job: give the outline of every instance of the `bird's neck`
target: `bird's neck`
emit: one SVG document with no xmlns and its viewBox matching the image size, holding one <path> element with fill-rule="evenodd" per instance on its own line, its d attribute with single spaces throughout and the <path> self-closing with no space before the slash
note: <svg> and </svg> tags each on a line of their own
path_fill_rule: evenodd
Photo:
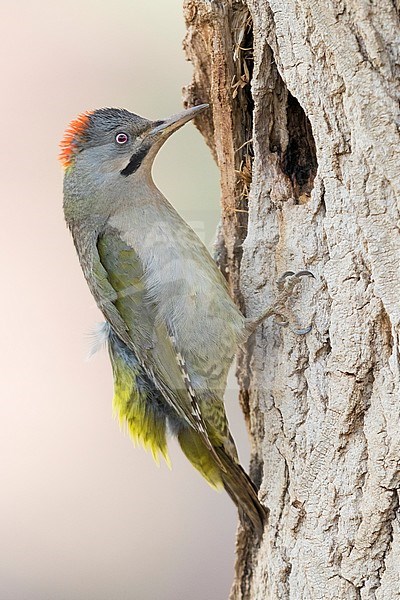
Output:
<svg viewBox="0 0 400 600">
<path fill-rule="evenodd" d="M 123 197 L 116 203 L 107 223 L 106 227 L 111 227 L 116 229 L 123 233 L 128 233 L 133 236 L 139 244 L 143 236 L 151 234 L 155 235 L 162 230 L 169 229 L 173 231 L 182 227 L 187 228 L 186 224 L 180 216 L 156 186 L 151 178 L 135 182 Z"/>
</svg>

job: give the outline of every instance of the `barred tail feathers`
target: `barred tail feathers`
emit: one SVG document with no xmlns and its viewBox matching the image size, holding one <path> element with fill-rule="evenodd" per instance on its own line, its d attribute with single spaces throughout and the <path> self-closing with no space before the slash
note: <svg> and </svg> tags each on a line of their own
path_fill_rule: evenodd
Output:
<svg viewBox="0 0 400 600">
<path fill-rule="evenodd" d="M 220 489 L 223 487 L 237 506 L 242 523 L 250 522 L 257 535 L 261 537 L 267 517 L 267 509 L 262 506 L 259 501 L 256 488 L 239 463 L 229 456 L 221 445 L 214 447 L 219 459 L 225 470 L 221 469 L 196 432 L 189 428 L 185 428 L 178 435 L 178 439 L 183 452 L 192 464 L 214 488 Z"/>
<path fill-rule="evenodd" d="M 250 478 L 239 463 L 237 462 L 226 453 L 223 447 L 217 447 L 216 451 L 222 463 L 225 467 L 225 472 L 221 471 L 221 476 L 225 490 L 229 495 L 238 508 L 240 520 L 244 525 L 248 519 L 259 537 L 262 536 L 268 517 L 268 509 L 261 504 L 258 498 L 257 490 Z"/>
</svg>

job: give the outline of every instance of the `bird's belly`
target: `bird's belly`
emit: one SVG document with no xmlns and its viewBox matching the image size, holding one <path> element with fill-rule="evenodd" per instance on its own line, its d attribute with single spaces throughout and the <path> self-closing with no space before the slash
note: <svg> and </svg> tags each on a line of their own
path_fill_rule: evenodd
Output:
<svg viewBox="0 0 400 600">
<path fill-rule="evenodd" d="M 224 289 L 220 289 L 212 282 L 196 281 L 191 277 L 187 279 L 181 278 L 178 286 L 175 282 L 165 282 L 160 289 L 162 290 L 163 303 L 158 302 L 160 318 L 167 323 L 169 328 L 173 333 L 178 349 L 184 358 L 193 387 L 198 391 L 211 390 L 218 394 L 223 394 L 226 384 L 227 373 L 232 362 L 243 327 L 243 318 Z"/>
</svg>

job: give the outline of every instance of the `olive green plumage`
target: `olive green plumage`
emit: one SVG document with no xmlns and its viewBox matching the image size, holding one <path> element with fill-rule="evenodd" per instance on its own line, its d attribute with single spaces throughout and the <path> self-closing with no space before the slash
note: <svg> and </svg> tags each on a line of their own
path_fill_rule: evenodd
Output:
<svg viewBox="0 0 400 600">
<path fill-rule="evenodd" d="M 266 511 L 258 500 L 256 489 L 238 462 L 236 448 L 228 427 L 223 401 L 228 371 L 238 344 L 248 336 L 246 321 L 229 296 L 226 283 L 204 245 L 157 189 L 151 177 L 151 166 L 158 149 L 170 134 L 201 109 L 194 108 L 170 119 L 153 123 L 126 111 L 103 109 L 81 118 L 68 134 L 63 149 L 63 161 L 66 167 L 64 183 L 64 211 L 88 285 L 106 319 L 106 333 L 114 380 L 114 410 L 135 440 L 151 451 L 157 461 L 160 455 L 168 461 L 166 434 L 167 430 L 177 437 L 183 451 L 193 465 L 214 488 L 225 488 L 238 507 L 243 520 L 251 523 L 258 534 L 262 534 Z"/>
</svg>

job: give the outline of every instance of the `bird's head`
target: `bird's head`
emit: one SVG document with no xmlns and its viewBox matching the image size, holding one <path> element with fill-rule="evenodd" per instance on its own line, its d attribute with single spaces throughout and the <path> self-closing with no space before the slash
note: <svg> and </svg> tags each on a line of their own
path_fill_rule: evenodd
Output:
<svg viewBox="0 0 400 600">
<path fill-rule="evenodd" d="M 61 150 L 59 158 L 66 171 L 72 170 L 80 165 L 102 173 L 116 173 L 125 178 L 131 176 L 144 164 L 150 167 L 153 159 L 161 146 L 170 135 L 208 106 L 206 103 L 183 111 L 164 120 L 152 121 L 141 117 L 124 109 L 106 108 L 82 114 L 72 121 L 65 133 L 60 145 Z"/>
<path fill-rule="evenodd" d="M 64 214 L 70 227 L 75 223 L 89 220 L 103 223 L 111 211 L 127 198 L 134 199 L 135 195 L 131 190 L 139 188 L 152 183 L 151 172 L 152 163 L 160 147 L 171 134 L 208 107 L 206 103 L 183 111 L 166 119 L 154 121 L 143 118 L 124 109 L 106 108 L 82 114 L 73 121 L 65 133 L 60 145 L 60 160 L 65 169 L 64 184 Z"/>
</svg>

